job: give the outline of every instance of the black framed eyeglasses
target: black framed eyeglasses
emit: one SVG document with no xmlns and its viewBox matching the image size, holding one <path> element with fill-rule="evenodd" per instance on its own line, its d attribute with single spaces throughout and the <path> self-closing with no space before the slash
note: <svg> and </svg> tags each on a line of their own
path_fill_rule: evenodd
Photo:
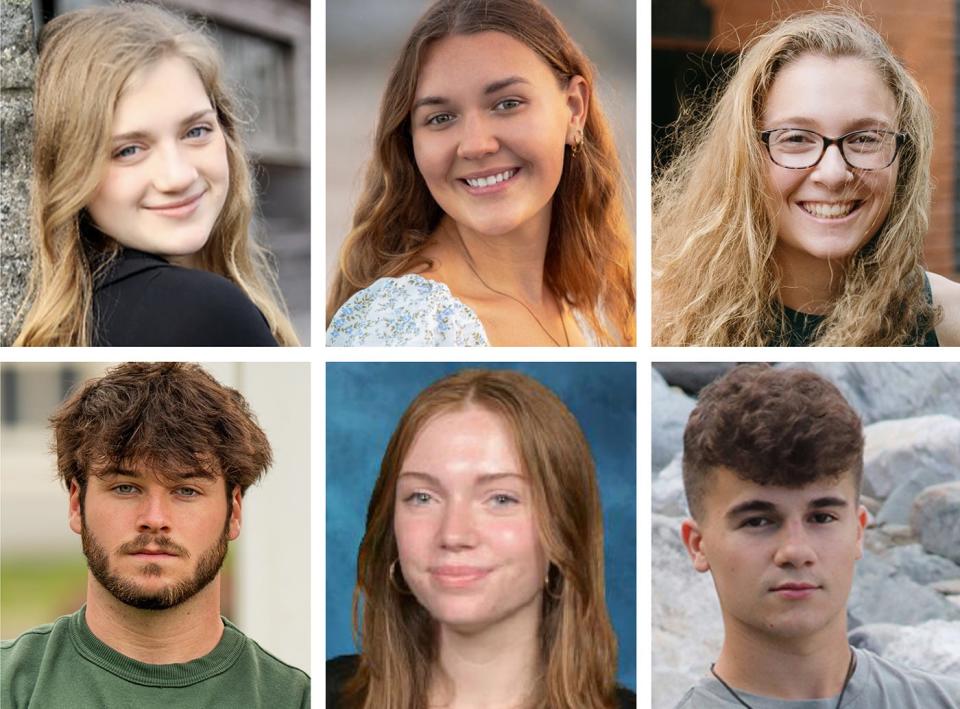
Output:
<svg viewBox="0 0 960 709">
<path fill-rule="evenodd" d="M 908 137 L 906 133 L 884 130 L 857 130 L 836 138 L 827 137 L 811 130 L 791 128 L 781 128 L 761 131 L 760 136 L 772 161 L 779 166 L 791 169 L 808 169 L 818 164 L 829 146 L 837 145 L 842 157 L 849 167 L 860 170 L 879 170 L 891 165 Z"/>
</svg>

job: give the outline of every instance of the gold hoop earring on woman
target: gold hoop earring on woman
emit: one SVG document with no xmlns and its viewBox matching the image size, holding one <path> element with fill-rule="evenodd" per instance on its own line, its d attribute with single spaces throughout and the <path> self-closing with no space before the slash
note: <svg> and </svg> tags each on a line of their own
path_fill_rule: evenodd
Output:
<svg viewBox="0 0 960 709">
<path fill-rule="evenodd" d="M 544 580 L 544 594 L 551 599 L 556 601 L 562 599 L 564 584 L 564 578 L 558 567 L 551 563 Z M 551 577 L 556 579 L 555 583 L 551 584 Z M 555 568 L 557 573 L 552 575 Z"/>
<path fill-rule="evenodd" d="M 388 578 L 390 584 L 396 591 L 402 595 L 413 595 L 409 588 L 403 588 L 398 582 L 395 577 L 395 569 L 400 559 L 395 559 L 389 567 Z M 405 580 L 403 585 L 406 585 Z"/>
<path fill-rule="evenodd" d="M 583 143 L 584 139 L 583 130 L 578 130 L 574 138 L 574 142 L 570 146 L 571 157 L 576 158 Z"/>
</svg>

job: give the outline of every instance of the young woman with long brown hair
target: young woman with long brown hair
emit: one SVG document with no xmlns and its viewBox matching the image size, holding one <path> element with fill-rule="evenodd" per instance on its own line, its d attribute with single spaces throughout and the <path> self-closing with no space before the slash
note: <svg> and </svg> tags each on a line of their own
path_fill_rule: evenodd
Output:
<svg viewBox="0 0 960 709">
<path fill-rule="evenodd" d="M 425 709 L 429 707 L 507 707 L 527 709 L 612 709 L 635 706 L 635 694 L 616 685 L 617 646 L 605 603 L 603 523 L 593 459 L 579 424 L 557 396 L 529 376 L 508 370 L 466 370 L 444 377 L 420 393 L 405 411 L 390 440 L 370 500 L 365 531 L 358 555 L 353 622 L 361 654 L 331 659 L 327 666 L 327 706 L 338 709 Z"/>
<path fill-rule="evenodd" d="M 623 207 L 621 171 L 611 134 L 596 97 L 593 67 L 552 14 L 536 0 L 438 0 L 416 24 L 392 72 L 383 97 L 374 153 L 350 232 L 344 244 L 328 303 L 328 345 L 528 345 L 633 344 L 635 332 L 632 241 Z"/>
<path fill-rule="evenodd" d="M 50 21 L 41 36 L 34 104 L 34 141 L 31 207 L 32 268 L 15 344 L 57 346 L 118 345 L 298 345 L 264 251 L 249 235 L 255 201 L 235 101 L 224 84 L 221 56 L 210 38 L 185 20 L 151 4 L 129 3 L 72 11 Z"/>
<path fill-rule="evenodd" d="M 677 125 L 678 154 L 655 180 L 653 200 L 653 343 L 659 345 L 740 346 L 789 345 L 960 345 L 960 285 L 923 269 L 922 251 L 928 225 L 933 141 L 931 112 L 921 89 L 877 32 L 852 12 L 799 13 L 751 41 L 714 106 L 699 122 Z"/>
</svg>

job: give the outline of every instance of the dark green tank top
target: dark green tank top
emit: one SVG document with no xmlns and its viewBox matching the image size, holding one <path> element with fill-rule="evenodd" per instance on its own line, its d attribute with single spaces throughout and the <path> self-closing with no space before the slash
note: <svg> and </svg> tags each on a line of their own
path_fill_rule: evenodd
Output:
<svg viewBox="0 0 960 709">
<path fill-rule="evenodd" d="M 811 346 L 814 342 L 814 336 L 818 327 L 824 320 L 826 316 L 804 313 L 782 305 L 784 326 L 782 334 L 771 337 L 770 346 Z M 927 347 L 938 347 L 939 343 L 935 330 L 931 328 L 923 336 L 920 346 Z M 928 305 L 933 303 L 932 291 L 928 276 L 924 273 L 924 292 Z M 914 340 L 918 339 L 925 328 L 923 323 L 917 323 Z"/>
</svg>

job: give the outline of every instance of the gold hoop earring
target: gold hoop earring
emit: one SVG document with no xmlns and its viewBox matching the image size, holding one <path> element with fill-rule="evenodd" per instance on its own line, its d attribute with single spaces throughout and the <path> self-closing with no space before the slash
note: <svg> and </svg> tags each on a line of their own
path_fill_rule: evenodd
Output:
<svg viewBox="0 0 960 709">
<path fill-rule="evenodd" d="M 584 140 L 583 130 L 578 130 L 576 134 L 573 142 L 570 147 L 571 157 L 576 158 L 580 150 Z"/>
<path fill-rule="evenodd" d="M 550 564 L 544 580 L 544 592 L 547 597 L 556 601 L 562 599 L 564 586 L 562 572 L 561 574 L 559 568 L 552 564 Z M 554 592 L 551 588 L 551 573 L 555 568 L 557 571 L 556 578 L 558 578 L 558 583 L 554 584 L 560 589 Z"/>
<path fill-rule="evenodd" d="M 395 577 L 395 569 L 400 559 L 395 559 L 389 567 L 388 578 L 390 584 L 400 595 L 413 595 L 408 586 L 405 590 L 398 582 Z M 405 580 L 403 585 L 406 585 Z"/>
</svg>

